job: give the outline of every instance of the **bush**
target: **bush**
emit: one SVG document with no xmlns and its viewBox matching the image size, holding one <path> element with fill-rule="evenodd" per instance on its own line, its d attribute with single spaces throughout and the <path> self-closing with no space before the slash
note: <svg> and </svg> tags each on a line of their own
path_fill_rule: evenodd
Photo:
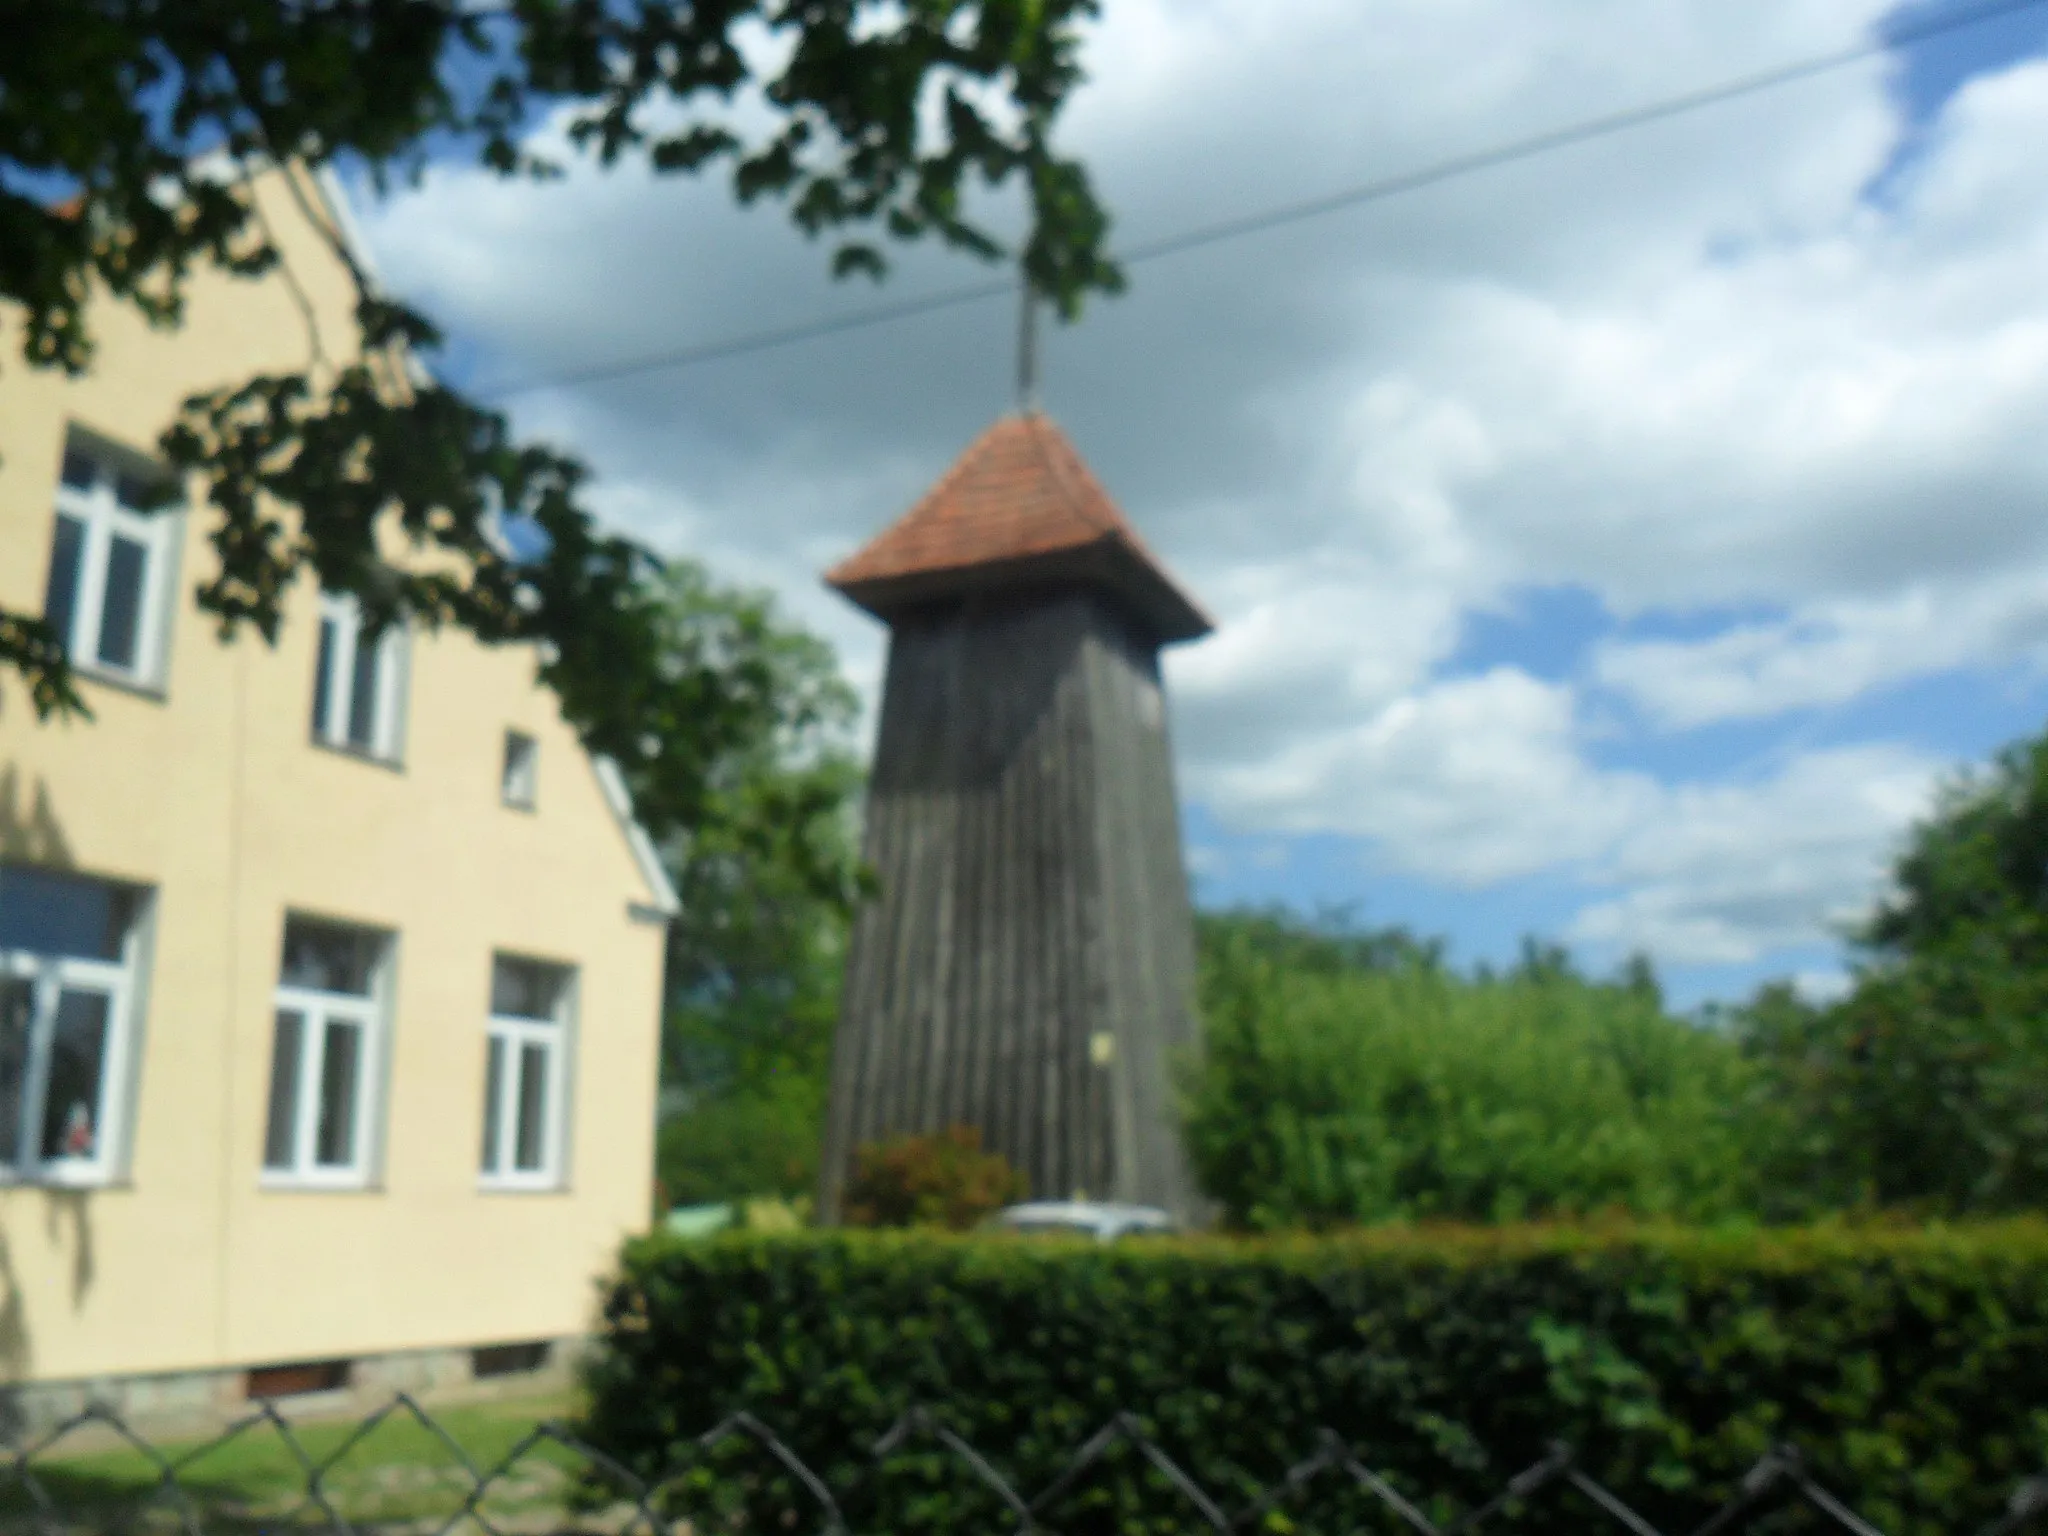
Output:
<svg viewBox="0 0 2048 1536">
<path fill-rule="evenodd" d="M 1796 1444 L 1815 1478 L 1893 1536 L 1978 1529 L 2048 1456 L 2048 1225 L 2030 1222 L 1967 1228 L 1702 1231 L 1648 1227 L 1386 1230 L 1326 1240 L 1151 1240 L 1140 1246 L 862 1232 L 629 1244 L 607 1299 L 584 1434 L 645 1476 L 689 1461 L 692 1437 L 732 1410 L 749 1409 L 844 1496 L 853 1529 L 910 1533 L 1009 1529 L 1015 1522 L 961 1467 L 923 1440 L 860 1488 L 874 1441 L 912 1406 L 926 1406 L 1029 1497 L 1051 1485 L 1091 1434 L 1126 1409 L 1231 1514 L 1314 1451 L 1325 1426 L 1439 1522 L 1480 1504 L 1560 1438 L 1578 1447 L 1583 1467 L 1665 1530 L 1692 1529 L 1772 1444 Z M 1200 1524 L 1183 1499 L 1128 1452 L 1116 1452 L 1037 1515 L 1063 1534 L 1180 1531 Z M 723 1444 L 678 1499 L 700 1530 L 737 1518 L 758 1531 L 815 1526 L 815 1509 L 745 1437 Z M 1280 1507 L 1274 1531 L 1390 1530 L 1347 1477 L 1327 1475 Z M 1548 1490 L 1510 1528 L 1578 1535 L 1607 1525 L 1571 1490 Z"/>
<path fill-rule="evenodd" d="M 999 1153 L 982 1150 L 980 1130 L 958 1125 L 935 1135 L 901 1137 L 857 1147 L 844 1198 L 845 1220 L 852 1226 L 881 1227 L 935 1226 L 962 1232 L 1026 1193 L 1028 1181 Z"/>
<path fill-rule="evenodd" d="M 1336 943 L 1274 930 L 1274 918 L 1258 915 L 1206 922 L 1201 964 L 1206 1056 L 1186 1080 L 1188 1146 L 1199 1181 L 1237 1225 L 1266 1229 L 1429 1217 L 1498 1220 L 1619 1208 L 1644 1216 L 1714 1217 L 1757 1209 L 1762 1118 L 1752 1109 L 1751 1070 L 1732 1039 L 1667 1016 L 1648 977 L 1610 985 L 1577 978 L 1560 958 L 1535 952 L 1518 975 L 1466 979 L 1387 946 L 1384 963 L 1346 958 Z"/>
</svg>

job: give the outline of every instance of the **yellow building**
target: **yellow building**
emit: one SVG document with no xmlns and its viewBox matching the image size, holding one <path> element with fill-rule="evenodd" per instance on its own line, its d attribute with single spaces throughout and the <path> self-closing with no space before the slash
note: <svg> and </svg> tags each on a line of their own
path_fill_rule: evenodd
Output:
<svg viewBox="0 0 2048 1536">
<path fill-rule="evenodd" d="M 76 381 L 19 363 L 17 315 L 0 319 L 0 606 L 47 614 L 64 630 L 94 721 L 39 722 L 16 678 L 0 680 L 0 1370 L 17 1412 L 39 1421 L 98 1396 L 134 1413 L 219 1411 L 251 1393 L 438 1385 L 540 1364 L 591 1327 L 596 1280 L 623 1236 L 649 1220 L 663 927 L 675 900 L 608 764 L 587 757 L 521 648 L 488 649 L 457 632 L 359 636 L 350 603 L 297 589 L 275 649 L 251 631 L 223 646 L 191 595 L 212 561 L 200 488 L 185 488 L 189 511 L 139 516 L 140 488 L 163 475 L 151 447 L 189 393 L 305 364 L 315 340 L 330 360 L 351 351 L 353 287 L 306 214 L 349 228 L 338 190 L 302 175 L 303 211 L 273 171 L 256 188 L 288 269 L 254 281 L 198 274 L 182 329 L 158 332 L 114 302 L 96 307 L 94 370 Z"/>
</svg>

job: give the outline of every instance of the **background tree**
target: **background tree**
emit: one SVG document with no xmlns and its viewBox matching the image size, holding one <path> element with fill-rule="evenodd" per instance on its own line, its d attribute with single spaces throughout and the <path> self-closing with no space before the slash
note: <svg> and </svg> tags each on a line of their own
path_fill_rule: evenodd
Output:
<svg viewBox="0 0 2048 1536">
<path fill-rule="evenodd" d="M 1784 985 L 1766 989 L 1743 1011 L 1740 1022 L 1749 1051 L 1766 1069 L 1768 1094 L 1792 1133 L 1779 1162 L 1778 1178 L 1813 1204 L 1920 1208 L 1940 1212 L 2003 1211 L 2048 1205 L 2048 735 L 2008 746 L 1988 767 L 1950 782 L 1931 815 L 1911 831 L 1894 865 L 1891 891 L 1853 936 L 1861 951 L 1849 995 L 1831 1006 L 1813 1006 Z"/>
<path fill-rule="evenodd" d="M 1206 1055 L 1185 1077 L 1189 1151 L 1204 1188 L 1239 1226 L 1278 1228 L 1435 1217 L 1485 1221 L 1623 1208 L 1638 1214 L 1710 1219 L 1759 1209 L 1755 1149 L 1761 1119 L 1748 1091 L 1749 1068 L 1730 1038 L 1666 1015 L 1646 963 L 1633 960 L 1614 982 L 1585 979 L 1556 946 L 1526 945 L 1521 965 L 1505 976 L 1459 975 L 1441 964 L 1441 948 L 1400 931 L 1352 929 L 1340 914 L 1307 921 L 1273 911 L 1206 914 L 1200 921 L 1200 992 Z"/>
<path fill-rule="evenodd" d="M 680 707 L 661 726 L 681 739 L 666 757 L 702 763 L 694 794 L 703 808 L 692 831 L 673 833 L 662 845 L 683 908 L 668 934 L 662 1072 L 666 1106 L 656 1169 L 668 1198 L 678 1203 L 808 1193 L 814 1181 L 847 923 L 862 886 L 853 806 L 861 780 L 850 743 L 859 703 L 827 644 L 780 619 L 769 596 L 721 587 L 700 567 L 677 561 L 657 583 L 661 659 Z M 689 712 L 694 697 L 715 711 L 709 722 Z"/>
<path fill-rule="evenodd" d="M 188 274 L 202 264 L 253 278 L 280 260 L 248 195 L 251 169 L 277 164 L 320 229 L 301 170 L 337 164 L 376 184 L 419 172 L 429 154 L 469 150 L 500 174 L 544 177 L 560 170 L 530 154 L 521 135 L 543 112 L 565 116 L 569 144 L 605 164 L 637 155 L 662 172 L 695 173 L 725 161 L 740 199 L 781 198 L 804 233 L 832 238 L 834 271 L 881 273 L 884 241 L 935 238 L 987 258 L 1007 254 L 1065 316 L 1120 279 L 1103 251 L 1107 224 L 1081 167 L 1051 149 L 1052 128 L 1079 75 L 1077 30 L 1094 0 L 503 0 L 75 0 L 0 0 L 0 298 L 19 308 L 22 359 L 32 368 L 89 369 L 88 303 L 101 293 L 175 327 Z M 582 501 L 583 467 L 555 448 L 515 442 L 504 419 L 409 365 L 440 342 L 433 325 L 356 274 L 365 359 L 330 372 L 269 375 L 191 401 L 162 444 L 168 459 L 207 482 L 217 568 L 198 593 L 226 639 L 248 624 L 274 640 L 284 592 L 304 574 L 361 600 L 368 622 L 455 623 L 488 642 L 540 641 L 541 675 L 589 746 L 618 760 L 656 830 L 689 823 L 692 805 L 650 793 L 671 730 L 642 723 L 665 708 L 659 595 L 642 590 L 646 552 L 599 529 Z M 21 675 L 40 713 L 83 709 L 55 633 L 35 614 L 0 610 L 0 667 Z M 969 182 L 1022 184 L 1030 209 L 1022 244 L 1007 253 L 964 205 Z M 419 549 L 458 556 L 453 568 L 391 570 L 377 557 L 376 530 L 394 522 Z M 497 536 L 507 518 L 529 524 L 539 556 L 514 559 Z M 767 110 L 754 132 L 728 107 L 751 87 Z"/>
<path fill-rule="evenodd" d="M 1358 923 L 1356 907 L 1343 905 L 1325 906 L 1306 916 L 1282 905 L 1198 911 L 1195 916 L 1198 951 L 1222 968 L 1209 974 L 1219 980 L 1251 963 L 1263 964 L 1294 973 L 1320 976 L 1415 969 L 1435 971 L 1444 967 L 1444 941 L 1423 938 L 1400 926 L 1373 928 Z"/>
</svg>

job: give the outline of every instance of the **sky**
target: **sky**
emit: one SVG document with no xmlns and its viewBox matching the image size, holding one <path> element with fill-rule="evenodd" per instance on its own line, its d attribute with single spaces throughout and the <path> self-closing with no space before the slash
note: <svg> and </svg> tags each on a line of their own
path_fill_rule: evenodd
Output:
<svg viewBox="0 0 2048 1536">
<path fill-rule="evenodd" d="M 1889 857 L 1946 777 L 2042 725 L 2048 675 L 2048 156 L 2048 4 L 1689 116 L 1133 269 L 1131 291 L 1042 339 L 1043 401 L 1150 543 L 1218 620 L 1217 633 L 1166 660 L 1190 873 L 1202 904 L 1280 901 L 1447 937 L 1456 960 L 1510 960 L 1526 934 L 1569 946 L 1595 973 L 1648 953 L 1678 1006 L 1738 997 L 1779 976 L 1822 996 L 1843 983 L 1842 929 L 1880 893 Z M 1131 246 L 1850 46 L 1956 7 L 1857 0 L 1106 0 L 1063 128 Z M 1014 304 L 997 300 L 698 366 L 501 395 L 520 431 L 567 445 L 594 467 L 593 503 L 611 525 L 778 597 L 786 614 L 830 639 L 872 706 L 886 634 L 819 584 L 818 573 L 894 519 L 1012 399 Z M 507 183 L 452 160 L 358 214 L 385 281 L 448 328 L 453 375 L 481 390 L 857 311 L 990 276 L 967 256 L 907 252 L 880 291 L 829 279 L 826 256 L 771 207 L 738 210 L 721 183 L 581 167 L 554 184 Z"/>
</svg>

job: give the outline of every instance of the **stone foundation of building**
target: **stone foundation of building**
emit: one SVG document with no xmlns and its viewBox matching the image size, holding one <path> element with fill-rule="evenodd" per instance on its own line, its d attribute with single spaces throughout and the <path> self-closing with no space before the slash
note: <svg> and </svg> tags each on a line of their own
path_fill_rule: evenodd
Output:
<svg viewBox="0 0 2048 1536">
<path fill-rule="evenodd" d="M 209 1437 L 271 1403 L 287 1421 L 368 1416 L 404 1392 L 426 1407 L 564 1393 L 574 1385 L 578 1362 L 589 1340 L 571 1337 L 404 1351 L 334 1360 L 263 1362 L 225 1369 L 0 1385 L 0 1438 L 9 1448 L 32 1447 L 92 1408 L 107 1411 L 134 1433 L 156 1444 Z M 83 1450 L 114 1432 L 96 1423 L 64 1436 L 63 1448 Z"/>
</svg>

